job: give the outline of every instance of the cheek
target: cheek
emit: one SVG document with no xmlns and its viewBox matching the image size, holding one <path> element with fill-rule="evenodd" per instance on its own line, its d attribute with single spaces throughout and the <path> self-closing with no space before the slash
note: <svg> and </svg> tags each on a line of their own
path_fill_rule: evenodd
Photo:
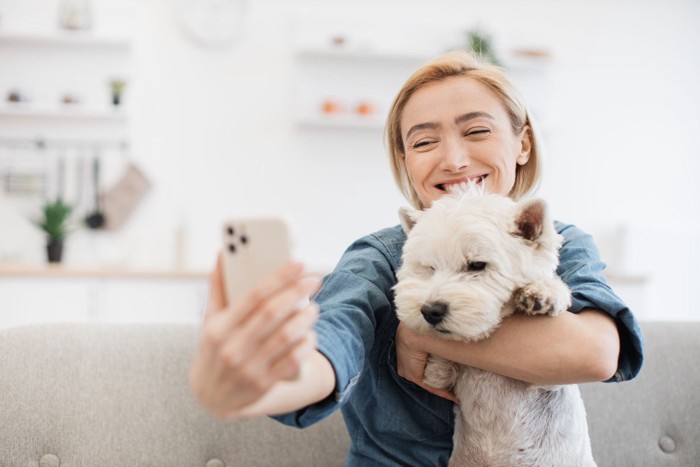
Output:
<svg viewBox="0 0 700 467">
<path fill-rule="evenodd" d="M 491 193 L 506 196 L 510 191 L 511 187 L 513 183 L 509 180 L 507 174 L 500 171 L 494 174 L 493 178 L 487 186 L 487 190 Z"/>
<path fill-rule="evenodd" d="M 424 169 L 422 166 L 423 165 L 419 158 L 414 155 L 409 155 L 406 159 L 406 169 L 411 180 L 412 181 L 419 181 L 423 177 Z"/>
<path fill-rule="evenodd" d="M 491 192 L 503 195 L 507 195 L 513 187 L 515 179 L 516 167 L 515 158 L 508 160 L 504 158 L 500 162 L 496 167 L 496 171 L 489 187 Z"/>
<path fill-rule="evenodd" d="M 430 168 L 423 162 L 409 161 L 406 164 L 407 173 L 411 184 L 416 191 L 423 202 L 426 202 L 425 198 L 426 194 L 424 193 L 426 190 L 425 183 L 430 173 Z"/>
</svg>

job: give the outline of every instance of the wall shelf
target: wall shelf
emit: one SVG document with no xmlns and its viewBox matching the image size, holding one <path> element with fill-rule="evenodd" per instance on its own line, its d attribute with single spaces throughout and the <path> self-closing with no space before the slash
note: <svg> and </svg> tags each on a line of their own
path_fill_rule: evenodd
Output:
<svg viewBox="0 0 700 467">
<path fill-rule="evenodd" d="M 50 264 L 35 265 L 25 264 L 14 264 L 0 263 L 0 277 L 20 277 L 43 278 L 51 277 L 60 278 L 74 278 L 78 277 L 97 278 L 120 278 L 143 279 L 199 279 L 205 281 L 209 278 L 209 271 L 182 269 L 142 269 L 98 267 L 84 267 L 59 264 L 54 265 Z"/>
<path fill-rule="evenodd" d="M 126 121 L 127 117 L 126 113 L 120 109 L 107 109 L 103 110 L 83 108 L 57 107 L 53 108 L 47 107 L 40 107 L 26 106 L 19 104 L 18 106 L 6 105 L 0 107 L 0 117 L 9 118 L 23 118 L 49 120 L 62 120 L 64 119 L 77 121 L 82 120 L 107 121 L 121 122 Z"/>
<path fill-rule="evenodd" d="M 340 48 L 330 48 L 318 47 L 316 48 L 305 48 L 297 51 L 297 55 L 299 59 L 310 59 L 325 60 L 334 59 L 360 61 L 380 61 L 385 63 L 390 62 L 403 63 L 401 62 L 418 63 L 426 61 L 435 55 L 427 53 L 423 54 L 402 51 L 380 50 L 362 49 Z"/>
<path fill-rule="evenodd" d="M 107 36 L 103 36 L 88 32 L 57 31 L 52 33 L 45 33 L 7 32 L 0 33 L 0 45 L 11 46 L 63 47 L 85 47 L 114 48 L 128 50 L 131 46 L 131 42 L 127 37 Z"/>
<path fill-rule="evenodd" d="M 383 130 L 385 122 L 382 118 L 372 117 L 348 116 L 344 115 L 332 116 L 326 116 L 320 115 L 318 116 L 306 116 L 297 118 L 297 124 L 302 127 L 308 128 L 349 129 L 362 129 Z"/>
<path fill-rule="evenodd" d="M 363 61 L 376 61 L 387 65 L 391 63 L 402 64 L 419 64 L 430 61 L 440 55 L 441 51 L 419 53 L 411 51 L 374 50 L 370 49 L 319 47 L 306 47 L 297 51 L 297 58 L 303 60 L 330 60 Z M 548 50 L 526 51 L 517 49 L 506 52 L 503 58 L 503 69 L 512 71 L 531 70 L 537 71 L 552 64 L 553 60 Z"/>
<path fill-rule="evenodd" d="M 295 53 L 300 78 L 297 87 L 297 115 L 295 120 L 299 128 L 336 129 L 383 129 L 393 97 L 407 77 L 423 64 L 440 55 L 444 51 L 437 47 L 432 51 L 421 45 L 413 48 L 378 41 L 372 42 L 354 40 L 355 36 L 362 37 L 362 33 L 338 35 L 337 40 L 344 39 L 348 41 L 336 44 L 332 33 L 316 34 L 317 37 L 302 37 L 308 32 L 301 28 Z M 543 82 L 552 63 L 552 54 L 547 48 L 514 48 L 502 53 L 503 68 L 518 86 L 530 103 L 531 111 L 541 120 L 548 119 L 548 112 L 543 108 L 546 103 L 546 87 Z M 375 111 L 371 116 L 359 115 L 351 110 L 359 102 L 370 102 Z M 338 113 L 326 113 L 322 111 L 328 103 L 340 109 Z M 547 122 L 539 122 L 549 129 Z"/>
</svg>

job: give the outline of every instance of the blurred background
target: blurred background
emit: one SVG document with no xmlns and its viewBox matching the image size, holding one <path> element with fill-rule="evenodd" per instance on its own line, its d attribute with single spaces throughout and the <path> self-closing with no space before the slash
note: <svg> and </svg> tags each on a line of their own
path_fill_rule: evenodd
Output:
<svg viewBox="0 0 700 467">
<path fill-rule="evenodd" d="M 697 320 L 700 279 L 700 156 L 700 3 L 693 0 L 499 0 L 495 1 L 185 0 L 0 0 L 0 327 L 46 320 L 150 321 L 197 319 L 205 299 L 207 273 L 214 263 L 224 218 L 247 216 L 282 216 L 290 224 L 295 256 L 320 273 L 329 272 L 346 247 L 360 236 L 398 223 L 397 209 L 406 203 L 392 181 L 383 140 L 383 120 L 396 91 L 414 69 L 442 51 L 481 45 L 518 83 L 536 119 L 546 149 L 544 180 L 538 195 L 547 200 L 557 219 L 577 225 L 596 236 L 613 286 L 642 320 Z M 47 232 L 36 225 L 48 220 L 65 229 L 61 261 L 47 266 Z"/>
</svg>

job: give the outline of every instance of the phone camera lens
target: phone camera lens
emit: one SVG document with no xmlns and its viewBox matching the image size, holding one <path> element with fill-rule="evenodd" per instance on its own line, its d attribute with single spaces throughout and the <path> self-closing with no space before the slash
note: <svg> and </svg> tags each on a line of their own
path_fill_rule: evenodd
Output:
<svg viewBox="0 0 700 467">
<path fill-rule="evenodd" d="M 236 248 L 234 244 L 229 244 L 229 251 L 233 253 L 237 252 L 236 251 Z"/>
<path fill-rule="evenodd" d="M 227 229 L 228 236 L 229 235 L 234 235 L 234 231 L 233 227 L 229 226 Z"/>
<path fill-rule="evenodd" d="M 247 244 L 248 240 L 246 236 L 244 235 L 242 236 L 241 236 L 240 240 L 242 244 Z"/>
</svg>

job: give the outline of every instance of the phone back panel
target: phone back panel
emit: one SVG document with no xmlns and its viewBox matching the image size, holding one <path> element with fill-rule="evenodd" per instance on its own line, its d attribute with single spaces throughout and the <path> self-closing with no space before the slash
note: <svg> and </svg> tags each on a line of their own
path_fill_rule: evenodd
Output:
<svg viewBox="0 0 700 467">
<path fill-rule="evenodd" d="M 223 267 L 226 298 L 228 304 L 232 304 L 253 288 L 254 285 L 284 264 L 290 261 L 290 247 L 288 233 L 286 225 L 281 219 L 273 218 L 251 219 L 236 219 L 225 222 L 223 228 Z"/>
</svg>

